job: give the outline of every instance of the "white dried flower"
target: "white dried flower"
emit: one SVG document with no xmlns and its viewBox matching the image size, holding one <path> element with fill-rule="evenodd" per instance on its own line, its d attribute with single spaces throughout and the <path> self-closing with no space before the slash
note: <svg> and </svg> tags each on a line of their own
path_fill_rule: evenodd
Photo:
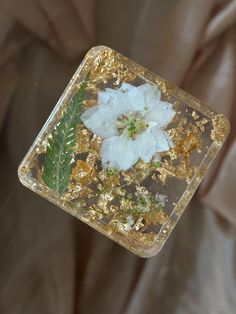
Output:
<svg viewBox="0 0 236 314">
<path fill-rule="evenodd" d="M 123 82 L 119 89 L 112 89 L 108 88 L 98 93 L 98 105 L 91 108 L 85 111 L 81 118 L 86 127 L 94 133 L 103 138 L 101 153 L 102 163 L 104 168 L 112 167 L 121 170 L 126 170 L 133 166 L 140 158 L 145 162 L 149 162 L 155 153 L 166 151 L 173 147 L 173 142 L 169 135 L 163 130 L 175 115 L 172 104 L 161 100 L 161 92 L 156 86 L 149 84 L 144 84 L 137 87 Z"/>
</svg>

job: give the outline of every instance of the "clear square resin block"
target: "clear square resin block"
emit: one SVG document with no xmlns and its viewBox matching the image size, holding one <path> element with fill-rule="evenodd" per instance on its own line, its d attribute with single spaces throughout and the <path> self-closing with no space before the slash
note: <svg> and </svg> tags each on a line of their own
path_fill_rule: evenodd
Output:
<svg viewBox="0 0 236 314">
<path fill-rule="evenodd" d="M 158 253 L 167 239 L 200 183 L 207 169 L 225 141 L 229 131 L 229 123 L 223 115 L 215 113 L 207 106 L 177 87 L 111 49 L 103 46 L 98 46 L 88 52 L 20 166 L 19 171 L 19 178 L 24 185 L 81 220 L 134 253 L 142 257 L 149 257 Z"/>
</svg>

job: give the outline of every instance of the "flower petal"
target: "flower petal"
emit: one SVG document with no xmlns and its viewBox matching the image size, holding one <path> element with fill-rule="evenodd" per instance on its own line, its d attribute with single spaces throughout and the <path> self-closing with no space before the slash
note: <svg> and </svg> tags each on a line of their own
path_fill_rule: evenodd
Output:
<svg viewBox="0 0 236 314">
<path fill-rule="evenodd" d="M 113 89 L 109 88 L 105 88 L 104 90 L 99 92 L 98 95 L 98 105 L 104 106 L 105 105 L 110 105 L 110 104 L 115 97 L 120 94 L 122 93 L 118 90 Z"/>
<path fill-rule="evenodd" d="M 109 88 L 106 88 L 105 90 L 98 93 L 98 103 L 100 108 L 108 107 L 118 116 L 126 113 L 133 110 L 133 106 L 134 100 L 129 98 L 128 92 L 130 88 L 125 92 L 119 89 L 120 90 L 113 90 Z M 126 85 L 130 85 L 129 84 L 125 84 L 124 88 L 126 89 Z"/>
<path fill-rule="evenodd" d="M 137 88 L 132 88 L 134 89 L 130 89 L 125 95 L 127 96 L 127 106 L 131 107 L 130 108 L 130 110 L 137 111 L 143 111 L 145 107 L 145 100 L 144 96 L 141 91 Z"/>
<path fill-rule="evenodd" d="M 170 123 L 176 113 L 173 109 L 173 105 L 172 104 L 167 102 L 159 101 L 159 102 L 157 105 L 153 106 L 151 110 L 147 112 L 146 116 L 146 120 L 149 122 L 156 122 L 158 127 L 164 127 Z"/>
<path fill-rule="evenodd" d="M 155 138 L 156 142 L 156 151 L 158 152 L 162 152 L 167 151 L 174 146 L 173 142 L 171 138 L 166 132 L 159 128 L 154 128 L 153 127 L 152 132 Z"/>
<path fill-rule="evenodd" d="M 118 115 L 126 114 L 127 113 L 131 111 L 133 111 L 133 105 L 134 99 L 131 99 L 129 96 L 129 92 L 127 93 L 123 93 L 117 94 L 115 98 L 112 100 L 112 104 L 111 105 L 113 109 L 116 113 Z"/>
<path fill-rule="evenodd" d="M 159 102 L 161 98 L 161 93 L 160 89 L 156 86 L 151 84 L 146 83 L 137 87 L 137 88 L 142 94 L 144 98 L 145 102 L 145 108 L 151 109 L 154 106 L 159 103 Z"/>
<path fill-rule="evenodd" d="M 132 140 L 122 136 L 116 136 L 111 138 L 110 138 L 103 141 L 101 149 L 102 161 L 103 167 L 113 167 L 119 170 L 126 170 L 133 166 L 137 161 L 138 160 L 138 156 L 133 152 L 132 147 Z"/>
<path fill-rule="evenodd" d="M 136 138 L 133 142 L 133 149 L 136 154 L 145 162 L 149 162 L 153 156 L 156 151 L 156 140 L 154 136 L 150 130 L 147 130 Z"/>
<path fill-rule="evenodd" d="M 122 82 L 121 86 L 120 86 L 119 90 L 123 92 L 127 92 L 131 90 L 132 89 L 136 88 L 136 87 L 128 83 Z"/>
<path fill-rule="evenodd" d="M 116 115 L 111 108 L 107 107 L 95 106 L 87 110 L 82 114 L 81 119 L 87 128 L 93 132 L 94 133 L 103 138 L 108 138 L 114 136 L 118 134 L 118 131 L 116 127 L 116 121 L 117 117 Z"/>
<path fill-rule="evenodd" d="M 124 114 L 132 110 L 133 110 L 134 99 L 133 98 L 129 96 L 129 91 L 134 90 L 136 90 L 136 87 L 131 85 L 131 84 L 126 83 L 122 83 L 121 87 L 118 89 L 105 88 L 104 91 L 100 91 L 98 94 L 98 105 L 101 106 L 112 106 L 112 107 L 117 113 L 118 114 Z M 138 95 L 139 97 L 140 99 L 140 95 Z"/>
</svg>

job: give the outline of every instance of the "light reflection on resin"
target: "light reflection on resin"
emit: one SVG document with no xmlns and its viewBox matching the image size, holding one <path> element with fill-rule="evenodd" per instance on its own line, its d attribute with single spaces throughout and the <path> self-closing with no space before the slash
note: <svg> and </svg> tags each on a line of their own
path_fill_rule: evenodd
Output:
<svg viewBox="0 0 236 314">
<path fill-rule="evenodd" d="M 90 50 L 72 79 L 36 140 L 19 167 L 19 176 L 22 183 L 28 187 L 141 257 L 149 257 L 158 253 L 193 195 L 210 164 L 223 144 L 229 132 L 229 124 L 223 115 L 214 113 L 211 109 L 183 91 L 109 48 L 100 46 Z"/>
</svg>

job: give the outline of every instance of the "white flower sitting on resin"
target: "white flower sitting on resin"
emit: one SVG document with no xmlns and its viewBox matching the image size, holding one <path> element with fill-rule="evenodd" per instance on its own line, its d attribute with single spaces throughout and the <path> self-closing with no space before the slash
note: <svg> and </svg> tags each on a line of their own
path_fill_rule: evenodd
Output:
<svg viewBox="0 0 236 314">
<path fill-rule="evenodd" d="M 122 83 L 121 87 L 117 89 L 106 88 L 105 90 L 98 93 L 98 105 L 86 110 L 81 117 L 83 122 L 87 128 L 100 137 L 104 139 L 101 148 L 101 154 L 102 164 L 104 168 L 113 167 L 119 170 L 126 170 L 133 166 L 140 158 L 145 162 L 150 162 L 154 154 L 169 150 L 173 145 L 172 138 L 163 130 L 175 115 L 172 104 L 161 100 L 161 92 L 156 86 L 149 84 L 144 84 L 137 87 L 131 85 L 127 83 Z"/>
</svg>

